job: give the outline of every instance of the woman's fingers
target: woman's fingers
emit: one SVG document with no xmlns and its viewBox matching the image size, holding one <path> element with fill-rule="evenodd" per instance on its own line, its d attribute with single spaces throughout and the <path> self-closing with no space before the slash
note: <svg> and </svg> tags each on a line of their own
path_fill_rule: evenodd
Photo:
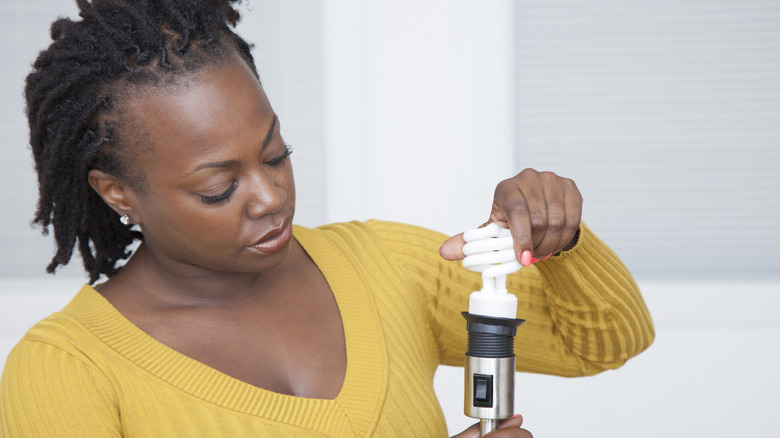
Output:
<svg viewBox="0 0 780 438">
<path fill-rule="evenodd" d="M 441 257 L 449 261 L 455 261 L 462 260 L 465 256 L 463 253 L 463 246 L 465 245 L 465 241 L 463 238 L 463 233 L 460 233 L 449 238 L 443 243 L 439 250 Z"/>
<path fill-rule="evenodd" d="M 514 177 L 503 181 L 496 188 L 490 221 L 508 226 L 515 240 L 515 250 L 518 260 L 525 265 L 530 264 L 530 256 L 540 259 L 564 249 L 574 237 L 580 223 L 582 210 L 582 197 L 574 182 L 567 178 L 563 178 L 551 172 L 538 172 L 532 169 L 527 169 Z"/>
<path fill-rule="evenodd" d="M 538 172 L 533 169 L 526 169 L 516 176 L 500 182 L 496 188 L 489 221 L 510 230 L 513 237 L 513 245 L 516 258 L 522 265 L 527 266 L 538 260 L 544 259 L 565 249 L 569 249 L 575 240 L 580 224 L 582 212 L 582 197 L 575 183 L 570 179 L 561 177 L 551 172 Z M 464 259 L 462 248 L 465 243 L 461 233 L 447 240 L 440 248 L 440 254 L 444 259 L 452 261 Z"/>
<path fill-rule="evenodd" d="M 486 438 L 532 438 L 532 434 L 527 430 L 521 428 L 523 421 L 522 416 L 518 415 L 517 416 L 501 421 L 497 429 L 485 435 Z M 480 426 L 478 422 L 452 438 L 480 438 Z"/>
</svg>

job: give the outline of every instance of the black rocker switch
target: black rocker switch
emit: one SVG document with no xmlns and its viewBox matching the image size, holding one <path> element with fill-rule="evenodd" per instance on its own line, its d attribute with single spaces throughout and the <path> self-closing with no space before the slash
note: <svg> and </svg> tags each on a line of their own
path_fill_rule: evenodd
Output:
<svg viewBox="0 0 780 438">
<path fill-rule="evenodd" d="M 493 375 L 473 374 L 473 405 L 476 407 L 486 407 L 488 408 L 493 407 Z"/>
</svg>

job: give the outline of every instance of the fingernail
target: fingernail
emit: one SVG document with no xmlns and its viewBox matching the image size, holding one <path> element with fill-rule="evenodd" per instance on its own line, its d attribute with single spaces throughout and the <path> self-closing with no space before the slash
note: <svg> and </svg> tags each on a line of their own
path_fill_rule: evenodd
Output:
<svg viewBox="0 0 780 438">
<path fill-rule="evenodd" d="M 531 251 L 527 250 L 526 250 L 522 252 L 520 261 L 522 266 L 529 266 L 533 263 L 532 260 L 532 255 Z"/>
<path fill-rule="evenodd" d="M 516 414 L 512 416 L 512 418 L 516 418 L 521 416 L 521 414 Z"/>
</svg>

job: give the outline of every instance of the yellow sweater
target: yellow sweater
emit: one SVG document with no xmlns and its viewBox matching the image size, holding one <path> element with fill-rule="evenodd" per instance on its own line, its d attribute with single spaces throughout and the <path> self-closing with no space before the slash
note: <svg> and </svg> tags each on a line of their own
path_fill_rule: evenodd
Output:
<svg viewBox="0 0 780 438">
<path fill-rule="evenodd" d="M 309 399 L 275 393 L 244 383 L 181 354 L 155 340 L 128 321 L 95 290 L 85 285 L 66 308 L 35 325 L 10 353 L 0 385 L 0 437 L 283 437 L 446 436 L 446 425 L 431 384 L 438 364 L 463 365 L 466 346 L 465 323 L 460 313 L 468 308 L 468 295 L 481 287 L 481 278 L 453 262 L 441 260 L 437 251 L 445 236 L 418 227 L 371 220 L 365 223 L 336 224 L 314 229 L 295 227 L 294 234 L 329 281 L 342 315 L 347 351 L 347 369 L 343 388 L 335 400 Z M 634 281 L 617 257 L 583 225 L 579 244 L 570 251 L 527 268 L 512 277 L 508 287 L 519 296 L 518 316 L 527 320 L 516 336 L 517 370 L 569 376 L 588 375 L 618 367 L 652 343 L 653 325 Z"/>
</svg>

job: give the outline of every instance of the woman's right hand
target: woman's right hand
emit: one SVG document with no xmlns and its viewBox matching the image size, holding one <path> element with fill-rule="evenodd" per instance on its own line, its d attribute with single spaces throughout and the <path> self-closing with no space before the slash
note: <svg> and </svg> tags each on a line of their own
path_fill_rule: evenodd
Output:
<svg viewBox="0 0 780 438">
<path fill-rule="evenodd" d="M 525 429 L 521 428 L 523 420 L 522 416 L 518 416 L 507 419 L 500 422 L 497 430 L 493 431 L 484 436 L 488 438 L 532 438 L 532 434 Z M 480 426 L 478 422 L 462 432 L 452 437 L 453 438 L 480 438 Z"/>
</svg>

